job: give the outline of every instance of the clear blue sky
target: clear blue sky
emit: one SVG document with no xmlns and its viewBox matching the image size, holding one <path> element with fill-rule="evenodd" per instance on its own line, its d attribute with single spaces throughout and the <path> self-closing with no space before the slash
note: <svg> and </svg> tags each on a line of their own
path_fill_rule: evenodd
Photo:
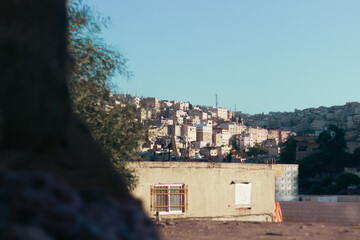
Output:
<svg viewBox="0 0 360 240">
<path fill-rule="evenodd" d="M 146 97 L 156 97 L 160 99 L 188 101 L 195 105 L 215 105 L 215 94 L 218 94 L 219 106 L 234 110 L 236 104 L 238 111 L 252 114 L 273 111 L 290 111 L 312 107 L 342 105 L 350 101 L 360 101 L 360 0 L 353 0 L 222 0 L 88 0 L 89 5 L 96 11 L 111 18 L 112 23 L 102 35 L 106 42 L 119 49 L 129 60 L 130 69 L 135 75 L 128 81 L 119 77 L 113 79 L 121 92 Z"/>
</svg>

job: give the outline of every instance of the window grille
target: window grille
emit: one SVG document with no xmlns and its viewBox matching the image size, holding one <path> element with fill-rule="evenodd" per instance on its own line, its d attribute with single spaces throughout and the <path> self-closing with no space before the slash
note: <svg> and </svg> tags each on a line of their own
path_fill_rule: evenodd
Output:
<svg viewBox="0 0 360 240">
<path fill-rule="evenodd" d="M 188 188 L 183 184 L 157 184 L 151 187 L 151 198 L 150 207 L 151 211 L 161 212 L 178 213 L 183 213 L 188 207 L 188 196 L 187 198 Z"/>
</svg>

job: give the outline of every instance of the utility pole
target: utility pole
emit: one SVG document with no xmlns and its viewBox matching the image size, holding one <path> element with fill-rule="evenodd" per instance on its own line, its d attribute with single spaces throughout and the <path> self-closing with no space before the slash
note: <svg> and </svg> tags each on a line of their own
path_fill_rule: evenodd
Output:
<svg viewBox="0 0 360 240">
<path fill-rule="evenodd" d="M 218 106 L 218 95 L 216 93 L 216 109 Z"/>
</svg>

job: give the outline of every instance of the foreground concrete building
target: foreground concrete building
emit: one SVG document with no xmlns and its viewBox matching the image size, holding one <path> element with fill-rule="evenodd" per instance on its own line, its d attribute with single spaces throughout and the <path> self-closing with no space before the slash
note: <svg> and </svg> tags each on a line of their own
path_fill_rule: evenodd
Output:
<svg viewBox="0 0 360 240">
<path fill-rule="evenodd" d="M 215 162 L 129 162 L 128 166 L 136 171 L 139 178 L 138 186 L 133 190 L 133 195 L 141 200 L 144 208 L 150 217 L 154 217 L 157 211 L 162 217 L 177 218 L 181 218 L 227 220 L 262 221 L 273 221 L 274 217 L 275 193 L 275 183 L 274 172 L 271 165 L 261 164 L 213 163 Z"/>
</svg>

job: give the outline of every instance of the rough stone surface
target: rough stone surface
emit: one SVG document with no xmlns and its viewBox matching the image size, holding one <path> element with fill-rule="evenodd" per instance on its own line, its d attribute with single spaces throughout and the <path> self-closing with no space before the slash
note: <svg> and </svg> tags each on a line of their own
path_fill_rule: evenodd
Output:
<svg viewBox="0 0 360 240">
<path fill-rule="evenodd" d="M 23 173 L 7 171 L 0 171 L 0 239 L 35 239 L 39 240 L 62 239 L 85 239 L 104 240 L 127 239 L 140 239 L 149 240 L 156 239 L 156 233 L 152 223 L 139 208 L 135 201 L 129 201 L 120 203 L 108 197 L 92 192 L 85 194 L 82 196 L 70 186 L 62 180 L 50 174 L 38 173 Z"/>
<path fill-rule="evenodd" d="M 88 128 L 73 115 L 70 103 L 67 82 L 67 78 L 71 73 L 71 62 L 67 48 L 67 21 L 65 0 L 7 0 L 1 2 L 0 13 L 0 162 L 0 210 L 0 239 L 130 239 L 156 239 L 156 233 L 137 201 L 128 193 L 124 180 L 118 173 L 100 146 L 93 139 Z"/>
</svg>

